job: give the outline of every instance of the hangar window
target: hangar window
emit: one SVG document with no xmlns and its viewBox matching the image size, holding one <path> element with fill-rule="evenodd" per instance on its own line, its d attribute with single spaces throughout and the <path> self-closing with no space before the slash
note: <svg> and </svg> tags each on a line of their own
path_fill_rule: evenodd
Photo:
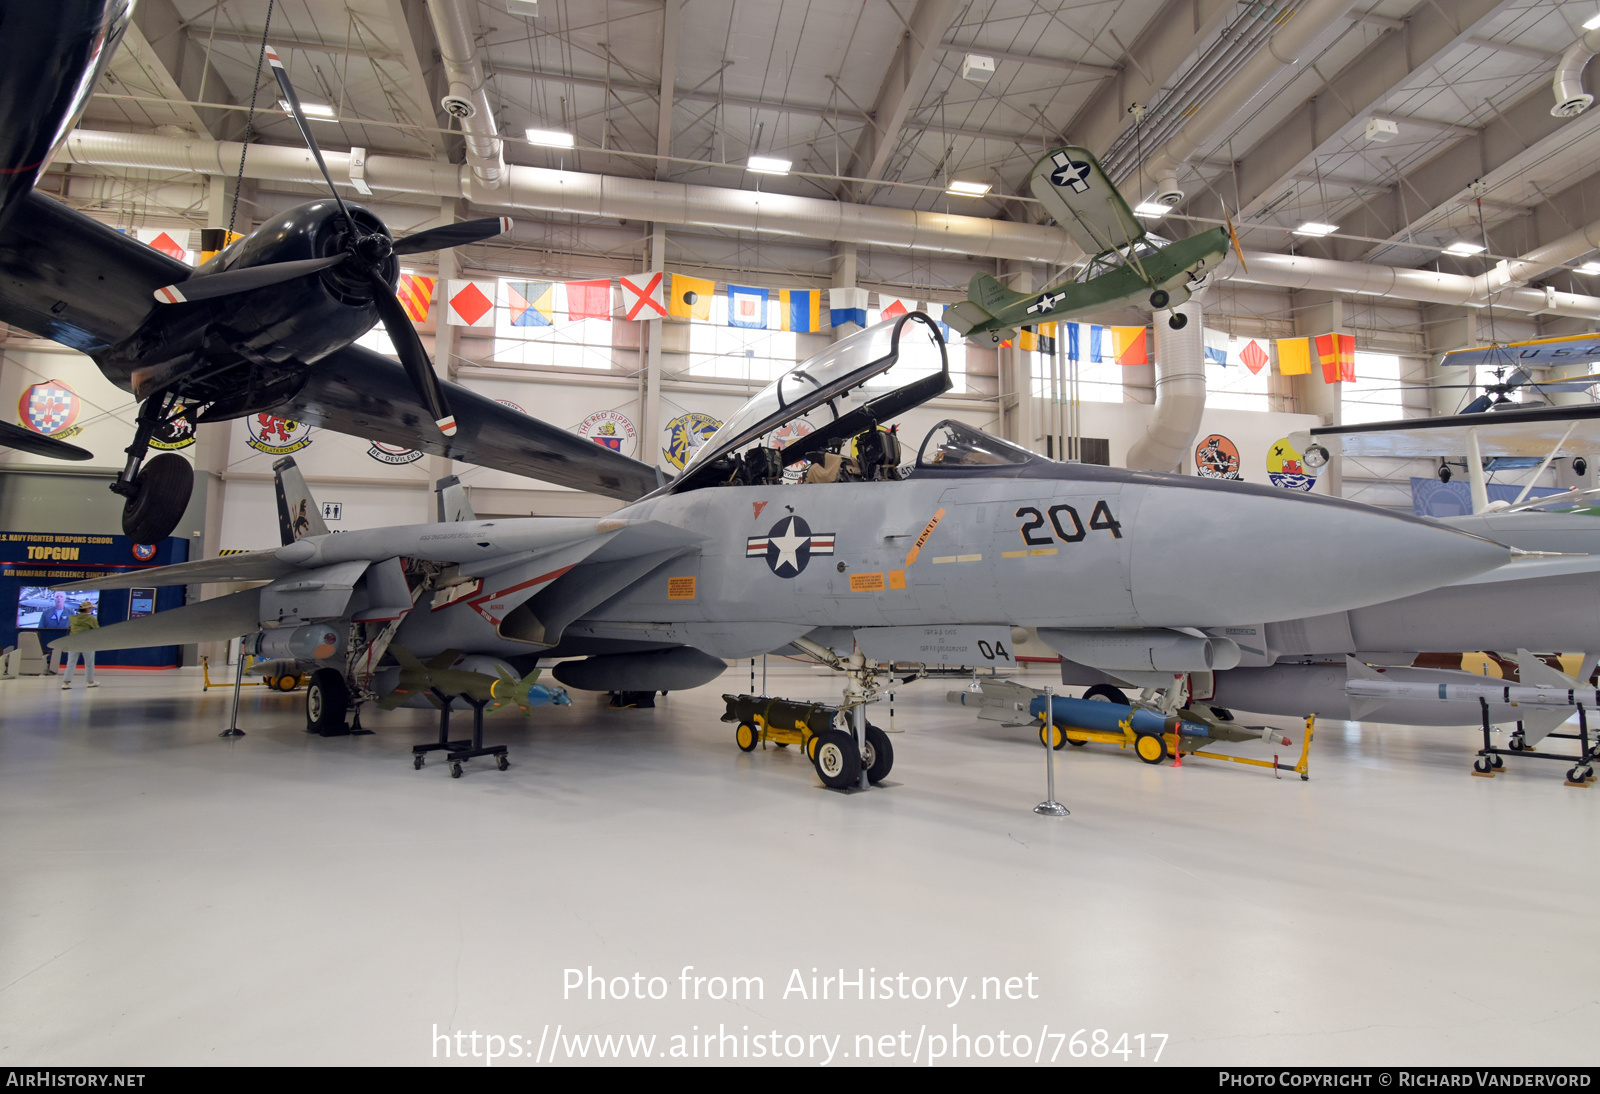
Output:
<svg viewBox="0 0 1600 1094">
<path fill-rule="evenodd" d="M 1402 359 L 1397 355 L 1357 351 L 1355 355 L 1355 381 L 1342 383 L 1340 389 L 1342 408 L 1341 423 L 1348 425 L 1404 418 L 1402 380 Z"/>
<path fill-rule="evenodd" d="M 1112 360 L 1096 361 L 1085 352 L 1080 352 L 1080 359 L 1073 361 L 1063 347 L 1058 382 L 1061 386 L 1063 399 L 1070 397 L 1071 379 L 1076 375 L 1078 402 L 1104 402 L 1119 403 L 1123 401 L 1123 367 Z M 1052 371 L 1051 357 L 1048 353 L 1037 352 L 1031 355 L 1034 397 L 1044 399 L 1051 399 Z"/>
<path fill-rule="evenodd" d="M 530 302 L 526 298 L 528 282 L 522 279 L 500 279 L 497 306 L 494 310 L 495 334 L 494 363 L 608 370 L 612 368 L 613 331 L 611 318 L 569 319 L 565 284 L 556 283 L 549 285 L 549 294 Z"/>
<path fill-rule="evenodd" d="M 937 372 L 940 366 L 937 352 L 920 338 L 902 347 L 902 359 L 897 368 L 897 376 L 904 382 Z M 939 329 L 946 342 L 946 356 L 951 381 L 950 394 L 966 392 L 966 342 L 946 325 L 940 321 Z M 940 304 L 923 304 L 920 310 L 937 319 L 944 309 Z M 881 309 L 867 309 L 868 326 L 881 322 Z"/>
<path fill-rule="evenodd" d="M 778 302 L 775 298 L 768 301 L 767 329 L 726 326 L 728 307 L 725 294 L 716 294 L 711 305 L 711 322 L 689 321 L 689 375 L 746 380 L 765 384 L 792 369 L 797 362 L 797 336 L 792 332 L 772 328 L 780 327 Z"/>
<path fill-rule="evenodd" d="M 1243 353 L 1253 340 L 1262 353 L 1270 352 L 1270 341 L 1265 338 L 1256 339 L 1228 336 L 1226 351 L 1226 364 L 1206 358 L 1207 407 L 1265 412 L 1270 409 L 1268 396 L 1271 369 L 1260 356 L 1255 358 L 1261 367 L 1253 373 L 1244 361 Z M 1206 352 L 1213 352 L 1209 345 Z"/>
</svg>

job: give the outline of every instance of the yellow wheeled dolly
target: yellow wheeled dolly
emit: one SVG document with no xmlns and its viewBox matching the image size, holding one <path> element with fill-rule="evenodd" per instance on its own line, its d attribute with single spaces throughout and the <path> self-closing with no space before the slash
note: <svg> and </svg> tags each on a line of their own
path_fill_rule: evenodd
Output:
<svg viewBox="0 0 1600 1094">
<path fill-rule="evenodd" d="M 817 736 L 834 725 L 838 707 L 820 703 L 809 703 L 746 695 L 724 695 L 729 708 L 722 720 L 736 722 L 736 743 L 741 750 L 747 752 L 768 744 L 783 748 L 795 745 L 803 748 L 808 758 L 814 759 Z"/>
<path fill-rule="evenodd" d="M 238 687 L 268 687 L 280 692 L 292 692 L 306 682 L 307 676 L 301 673 L 287 673 L 274 677 L 270 677 L 257 682 L 240 683 Z M 209 680 L 209 663 L 207 657 L 202 657 L 203 681 L 203 692 L 215 687 L 233 687 L 234 685 L 226 683 L 215 683 Z"/>
<path fill-rule="evenodd" d="M 1120 748 L 1132 748 L 1141 760 L 1150 764 L 1158 764 L 1181 749 L 1181 742 L 1177 734 L 1135 734 L 1128 719 L 1119 723 L 1119 732 L 1091 730 L 1068 726 L 1045 725 L 1040 713 L 1039 739 L 1053 748 L 1060 748 L 1064 743 L 1081 746 L 1091 741 L 1116 745 Z M 1309 780 L 1308 754 L 1314 727 L 1315 715 L 1307 715 L 1305 722 L 1301 753 L 1296 763 L 1292 765 L 1281 763 L 1277 756 L 1268 761 L 1199 750 L 1186 751 L 1182 755 L 1197 756 L 1245 765 L 1298 773 L 1303 781 Z"/>
</svg>

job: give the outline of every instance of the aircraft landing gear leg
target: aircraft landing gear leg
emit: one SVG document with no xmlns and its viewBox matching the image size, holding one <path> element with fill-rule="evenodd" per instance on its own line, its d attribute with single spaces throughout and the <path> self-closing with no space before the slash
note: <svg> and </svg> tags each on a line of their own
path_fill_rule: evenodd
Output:
<svg viewBox="0 0 1600 1094">
<path fill-rule="evenodd" d="M 360 702 L 354 704 L 352 721 L 349 731 L 349 735 L 372 735 L 374 731 L 367 730 L 362 726 L 360 718 Z"/>
<path fill-rule="evenodd" d="M 1179 330 L 1184 328 L 1187 324 L 1188 320 L 1188 316 L 1179 312 L 1173 312 L 1168 318 L 1169 327 L 1174 330 Z"/>
<path fill-rule="evenodd" d="M 450 751 L 471 747 L 471 742 L 466 740 L 451 740 L 449 736 L 451 705 L 451 699 L 436 688 L 430 690 L 441 703 L 439 737 L 438 742 L 413 746 L 413 768 L 419 770 L 424 766 L 427 752 L 439 750 Z"/>
<path fill-rule="evenodd" d="M 157 428 L 178 404 L 172 396 L 164 394 L 148 397 L 140 408 L 133 440 L 126 450 L 128 458 L 122 472 L 109 488 L 125 498 L 122 522 L 124 534 L 137 543 L 154 544 L 170 535 L 188 506 L 193 485 L 193 469 L 188 460 L 176 453 L 163 453 L 149 460 L 148 466 L 144 466 L 150 440 Z"/>
</svg>

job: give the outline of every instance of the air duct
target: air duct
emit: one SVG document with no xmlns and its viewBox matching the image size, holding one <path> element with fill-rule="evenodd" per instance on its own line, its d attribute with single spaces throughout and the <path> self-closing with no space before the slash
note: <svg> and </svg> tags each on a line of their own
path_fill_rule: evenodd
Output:
<svg viewBox="0 0 1600 1094">
<path fill-rule="evenodd" d="M 1600 49 L 1600 28 L 1589 30 L 1563 54 L 1553 78 L 1554 103 L 1550 113 L 1557 117 L 1574 117 L 1586 111 L 1594 101 L 1594 96 L 1584 91 L 1582 76 L 1585 66 Z"/>
<path fill-rule="evenodd" d="M 1234 114 L 1260 92 L 1282 68 L 1293 65 L 1312 41 L 1350 9 L 1350 0 L 1308 0 L 1268 42 L 1266 47 L 1236 69 L 1230 78 L 1203 103 L 1176 134 L 1144 161 L 1134 178 L 1163 180 L 1177 176 L 1181 167 L 1218 133 Z M 1143 193 L 1129 193 L 1130 202 L 1144 200 Z"/>
<path fill-rule="evenodd" d="M 474 28 L 468 0 L 426 0 L 449 86 L 448 92 L 441 101 L 441 106 L 459 122 L 465 145 L 466 159 L 477 182 L 492 189 L 500 185 L 506 170 L 503 152 L 485 87 L 485 78 L 477 54 Z"/>
<path fill-rule="evenodd" d="M 1155 405 L 1144 434 L 1130 449 L 1125 463 L 1129 468 L 1169 472 L 1180 466 L 1194 442 L 1205 407 L 1206 393 L 1201 305 L 1194 298 L 1173 309 L 1170 314 L 1185 316 L 1186 322 L 1182 329 L 1175 330 L 1158 314 L 1155 323 Z"/>
</svg>

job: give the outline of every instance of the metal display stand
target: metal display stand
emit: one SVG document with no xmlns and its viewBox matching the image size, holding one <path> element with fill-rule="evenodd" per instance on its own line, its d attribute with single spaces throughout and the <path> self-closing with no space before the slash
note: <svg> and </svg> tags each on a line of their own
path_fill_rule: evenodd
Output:
<svg viewBox="0 0 1600 1094">
<path fill-rule="evenodd" d="M 241 639 L 240 651 L 236 661 L 236 677 L 231 708 L 230 727 L 218 735 L 223 738 L 233 738 L 245 736 L 244 731 L 240 730 L 237 725 L 245 657 L 243 649 L 243 640 Z"/>
<path fill-rule="evenodd" d="M 1579 726 L 1578 734 L 1556 732 L 1548 733 L 1546 737 L 1573 740 L 1579 743 L 1579 755 L 1540 752 L 1522 743 L 1523 733 L 1520 723 L 1507 748 L 1493 746 L 1491 739 L 1491 727 L 1487 700 L 1480 695 L 1479 700 L 1482 720 L 1483 744 L 1473 765 L 1473 775 L 1481 777 L 1491 777 L 1505 766 L 1503 757 L 1510 756 L 1571 762 L 1575 765 L 1567 771 L 1566 786 L 1585 787 L 1595 781 L 1594 762 L 1600 758 L 1600 740 L 1592 746 L 1588 734 L 1586 709 L 1581 703 L 1576 704 Z"/>
<path fill-rule="evenodd" d="M 1047 798 L 1032 809 L 1036 814 L 1058 817 L 1069 816 L 1069 810 L 1062 804 L 1055 800 L 1055 787 L 1053 763 L 1053 739 L 1057 730 L 1054 723 L 1053 688 L 1047 685 L 1045 691 L 1046 728 L 1041 737 L 1046 756 L 1047 778 Z"/>
</svg>

